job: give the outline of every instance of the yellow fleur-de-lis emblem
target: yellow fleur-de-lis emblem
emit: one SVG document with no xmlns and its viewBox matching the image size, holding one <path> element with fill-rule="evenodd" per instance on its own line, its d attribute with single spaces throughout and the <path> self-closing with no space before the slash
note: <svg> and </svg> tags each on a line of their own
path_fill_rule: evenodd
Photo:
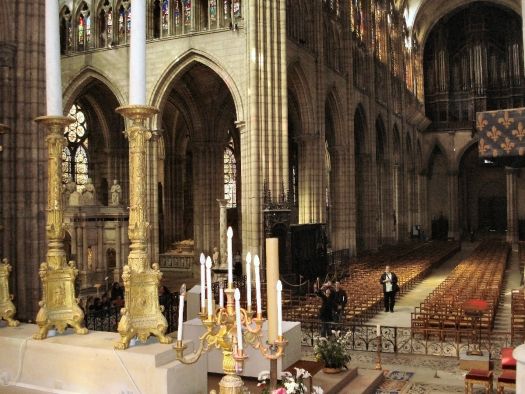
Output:
<svg viewBox="0 0 525 394">
<path fill-rule="evenodd" d="M 517 127 L 518 128 L 512 131 L 512 135 L 516 136 L 520 141 L 525 137 L 525 129 L 522 123 L 523 122 L 519 122 Z"/>
<path fill-rule="evenodd" d="M 502 134 L 497 128 L 496 126 L 492 126 L 492 130 L 486 133 L 489 138 L 496 142 Z"/>
<path fill-rule="evenodd" d="M 505 139 L 505 143 L 503 143 L 501 144 L 501 148 L 506 151 L 506 152 L 508 155 L 515 146 L 515 142 L 514 144 L 508 137 L 506 138 Z"/>
<path fill-rule="evenodd" d="M 482 138 L 483 139 L 480 139 L 478 148 L 479 150 L 479 154 L 481 155 L 485 155 L 485 154 L 491 147 L 484 142 L 486 141 Z"/>
<path fill-rule="evenodd" d="M 502 117 L 498 119 L 498 123 L 503 125 L 505 128 L 509 128 L 512 123 L 514 122 L 514 118 L 511 118 L 508 111 L 504 111 L 503 113 L 503 117 Z"/>
<path fill-rule="evenodd" d="M 477 118 L 477 122 L 476 126 L 477 128 L 480 132 L 483 131 L 484 127 L 487 126 L 488 122 L 485 118 L 484 120 L 484 115 L 483 113 L 479 113 Z"/>
</svg>

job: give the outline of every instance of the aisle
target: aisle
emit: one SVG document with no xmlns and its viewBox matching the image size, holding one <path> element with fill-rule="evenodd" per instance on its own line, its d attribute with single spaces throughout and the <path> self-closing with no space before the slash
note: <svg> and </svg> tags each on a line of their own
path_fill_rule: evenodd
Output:
<svg viewBox="0 0 525 394">
<path fill-rule="evenodd" d="M 494 330 L 501 331 L 511 331 L 511 290 L 520 288 L 521 276 L 519 268 L 519 257 L 517 251 L 513 252 L 509 252 L 509 259 L 506 271 L 505 272 L 505 280 L 502 293 L 500 296 L 500 302 L 494 325 Z"/>
<path fill-rule="evenodd" d="M 372 319 L 364 324 L 374 325 L 378 324 L 384 326 L 411 327 L 411 314 L 416 306 L 419 306 L 432 290 L 439 285 L 462 260 L 469 256 L 478 245 L 478 242 L 471 243 L 469 242 L 463 242 L 461 246 L 461 250 L 448 260 L 432 271 L 429 276 L 407 293 L 403 295 L 397 300 L 394 313 L 385 312 L 381 311 Z"/>
</svg>

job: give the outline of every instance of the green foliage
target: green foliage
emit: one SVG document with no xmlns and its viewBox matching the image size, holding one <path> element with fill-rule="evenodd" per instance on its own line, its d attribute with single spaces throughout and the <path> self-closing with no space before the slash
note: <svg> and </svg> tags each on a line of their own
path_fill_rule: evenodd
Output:
<svg viewBox="0 0 525 394">
<path fill-rule="evenodd" d="M 351 359 L 349 352 L 351 348 L 351 341 L 352 333 L 348 331 L 345 335 L 341 335 L 340 331 L 332 331 L 332 335 L 328 338 L 322 337 L 316 337 L 315 339 L 314 354 L 317 360 L 324 363 L 327 368 L 341 368 L 346 367 L 346 365 Z"/>
</svg>

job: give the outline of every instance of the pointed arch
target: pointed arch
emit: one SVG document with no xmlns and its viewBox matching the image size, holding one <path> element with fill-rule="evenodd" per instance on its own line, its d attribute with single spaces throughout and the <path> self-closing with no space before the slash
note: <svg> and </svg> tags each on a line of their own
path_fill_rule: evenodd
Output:
<svg viewBox="0 0 525 394">
<path fill-rule="evenodd" d="M 162 108 L 174 83 L 196 62 L 205 65 L 217 74 L 222 80 L 228 88 L 232 97 L 234 102 L 237 121 L 244 121 L 244 107 L 241 94 L 234 79 L 219 60 L 204 52 L 193 49 L 191 49 L 186 52 L 174 60 L 166 69 L 152 90 L 150 98 L 151 105 L 157 108 Z"/>
<path fill-rule="evenodd" d="M 302 126 L 302 132 L 305 134 L 310 134 L 316 132 L 313 130 L 314 122 L 314 113 L 311 93 L 309 89 L 309 82 L 299 61 L 297 60 L 292 62 L 288 66 L 288 73 L 287 82 L 289 91 L 293 92 L 298 105 Z"/>
</svg>

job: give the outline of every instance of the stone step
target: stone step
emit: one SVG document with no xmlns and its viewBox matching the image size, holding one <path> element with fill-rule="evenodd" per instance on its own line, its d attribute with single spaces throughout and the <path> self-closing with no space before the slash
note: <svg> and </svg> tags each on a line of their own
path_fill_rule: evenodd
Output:
<svg viewBox="0 0 525 394">
<path fill-rule="evenodd" d="M 375 393 L 376 389 L 380 386 L 384 379 L 383 372 L 378 370 L 351 368 L 350 370 L 337 374 L 325 374 L 322 370 L 313 376 L 313 385 L 322 387 L 325 394 L 370 394 Z"/>
</svg>

